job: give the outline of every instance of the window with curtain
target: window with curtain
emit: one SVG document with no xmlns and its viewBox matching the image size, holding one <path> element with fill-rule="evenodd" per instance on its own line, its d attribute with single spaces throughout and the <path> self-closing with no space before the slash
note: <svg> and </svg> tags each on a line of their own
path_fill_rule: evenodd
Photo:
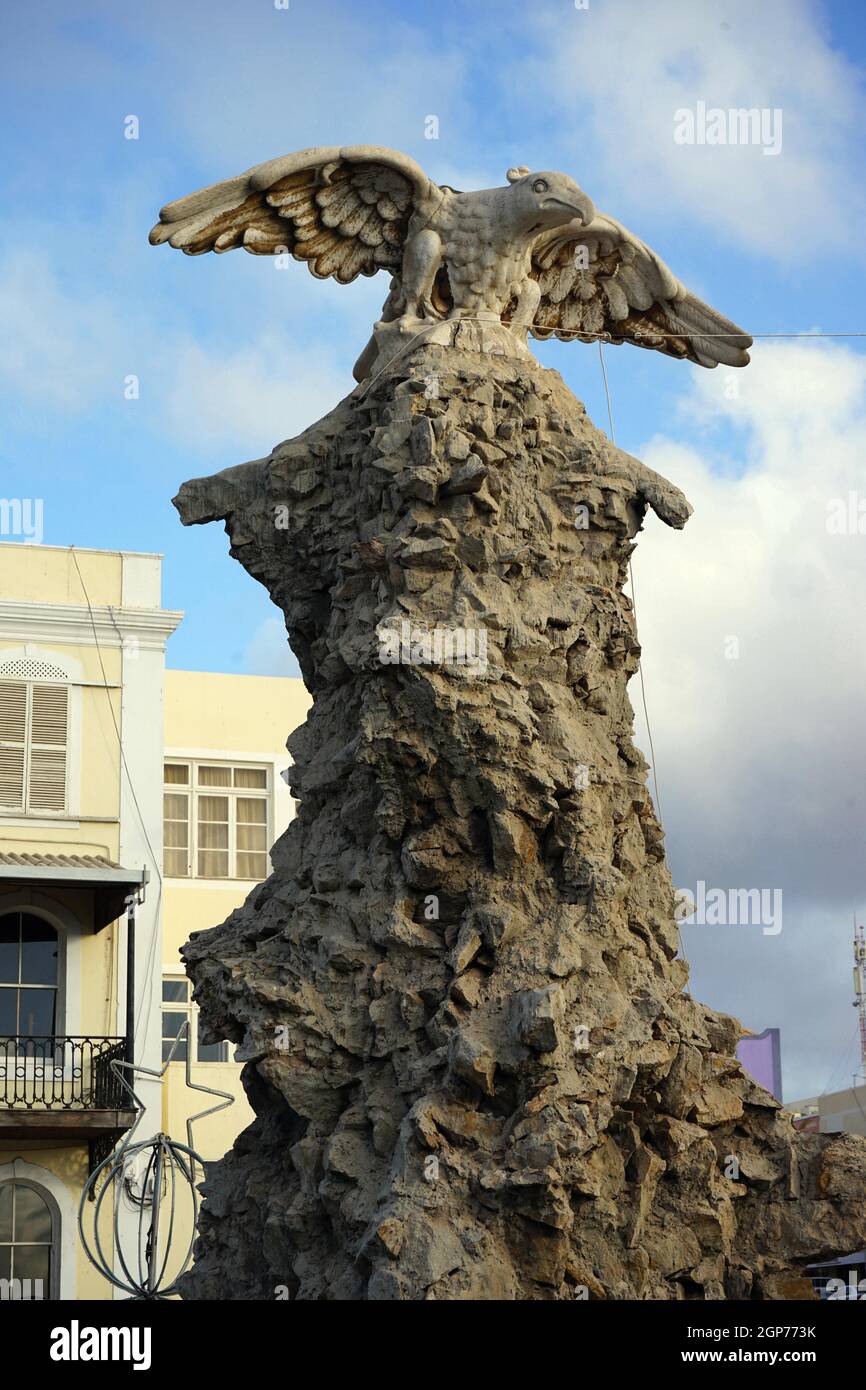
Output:
<svg viewBox="0 0 866 1390">
<path fill-rule="evenodd" d="M 58 1021 L 59 945 L 57 932 L 48 922 L 35 915 L 19 911 L 0 916 L 0 1037 L 47 1037 L 56 1035 Z"/>
<path fill-rule="evenodd" d="M 164 868 L 167 876 L 259 880 L 268 875 L 269 777 L 268 768 L 188 761 L 173 761 L 165 763 L 164 786 Z"/>
<path fill-rule="evenodd" d="M 52 1298 L 57 1285 L 59 1250 L 59 1216 L 54 1202 L 47 1192 L 29 1181 L 11 1180 L 0 1183 L 0 1280 L 14 1281 L 6 1285 L 9 1297 L 18 1300 L 42 1301 Z"/>
<path fill-rule="evenodd" d="M 225 1062 L 229 1060 L 228 1044 L 225 1040 L 214 1043 L 203 1043 L 199 1035 L 200 1018 L 198 1009 L 191 1000 L 191 984 L 186 978 L 169 976 L 163 979 L 162 1034 L 162 1057 L 165 1062 L 172 1053 L 172 1061 L 186 1062 L 188 1048 L 192 1045 L 192 1062 Z M 183 1037 L 177 1041 L 184 1023 L 190 1024 Z"/>
</svg>

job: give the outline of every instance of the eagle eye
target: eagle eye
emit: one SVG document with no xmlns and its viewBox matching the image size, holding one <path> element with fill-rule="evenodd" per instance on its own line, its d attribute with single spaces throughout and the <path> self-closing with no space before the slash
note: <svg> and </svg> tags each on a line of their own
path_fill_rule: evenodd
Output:
<svg viewBox="0 0 866 1390">
<path fill-rule="evenodd" d="M 549 188 L 548 182 L 543 179 L 537 179 L 532 186 L 535 193 L 539 194 L 546 193 Z"/>
</svg>

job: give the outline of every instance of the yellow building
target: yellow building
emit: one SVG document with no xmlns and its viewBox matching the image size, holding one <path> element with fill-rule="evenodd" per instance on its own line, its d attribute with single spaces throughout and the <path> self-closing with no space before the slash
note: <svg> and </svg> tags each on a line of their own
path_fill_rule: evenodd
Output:
<svg viewBox="0 0 866 1390">
<path fill-rule="evenodd" d="M 300 680 L 165 670 L 165 644 L 183 616 L 160 607 L 160 556 L 0 543 L 0 992 L 0 1297 L 108 1298 L 113 1290 L 83 1255 L 76 1224 L 81 1191 L 93 1166 L 124 1136 L 136 1115 L 114 1063 L 128 1059 L 159 1074 L 173 1042 L 176 1051 L 162 1078 L 136 1073 L 134 1086 L 145 1109 L 136 1126 L 136 1142 L 162 1131 L 185 1143 L 187 1116 L 212 1102 L 186 1087 L 186 1048 L 194 1081 L 236 1095 L 235 1104 L 196 1126 L 195 1146 L 205 1159 L 219 1157 L 249 1120 L 239 1072 L 225 1045 L 204 1043 L 177 952 L 191 932 L 217 924 L 269 873 L 268 848 L 290 820 L 292 801 L 281 774 L 289 764 L 285 735 L 303 719 L 309 700 Z M 122 1232 L 137 1228 L 136 1173 L 131 1171 L 119 1218 Z"/>
<path fill-rule="evenodd" d="M 184 1021 L 189 1020 L 191 1081 L 234 1095 L 233 1105 L 195 1124 L 193 1139 L 195 1150 L 206 1161 L 222 1156 L 252 1119 L 229 1043 L 205 1044 L 199 1038 L 195 1007 L 178 952 L 191 933 L 221 923 L 270 872 L 269 848 L 291 819 L 293 802 L 282 774 L 290 764 L 285 744 L 288 733 L 304 720 L 310 699 L 301 680 L 168 670 L 165 674 L 164 899 L 162 1050 L 167 1058 Z M 163 1093 L 163 1130 L 185 1143 L 188 1117 L 219 1102 L 186 1087 L 187 1043 L 183 1042 L 174 1051 Z M 191 1235 L 191 1212 L 185 1207 L 178 1212 L 178 1239 Z"/>
</svg>

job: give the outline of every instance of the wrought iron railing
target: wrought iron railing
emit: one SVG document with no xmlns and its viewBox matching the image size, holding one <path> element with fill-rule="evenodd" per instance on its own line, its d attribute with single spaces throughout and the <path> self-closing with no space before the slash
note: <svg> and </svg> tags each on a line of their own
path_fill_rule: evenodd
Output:
<svg viewBox="0 0 866 1390">
<path fill-rule="evenodd" d="M 113 1037 L 0 1036 L 0 1109 L 71 1110 L 120 1109 L 128 1107 L 128 1098 L 111 1063 L 124 1060 L 126 1053 L 126 1039 Z"/>
</svg>

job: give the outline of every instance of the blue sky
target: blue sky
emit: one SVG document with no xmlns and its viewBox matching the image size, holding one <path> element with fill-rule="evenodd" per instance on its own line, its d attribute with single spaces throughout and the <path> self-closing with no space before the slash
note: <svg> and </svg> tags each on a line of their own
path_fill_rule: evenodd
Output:
<svg viewBox="0 0 866 1390">
<path fill-rule="evenodd" d="M 164 552 L 164 602 L 188 615 L 168 647 L 171 666 L 230 671 L 296 672 L 267 596 L 230 559 L 219 527 L 181 529 L 170 500 L 183 480 L 259 456 L 327 411 L 351 386 L 351 366 L 388 289 L 384 277 L 343 287 L 239 253 L 190 259 L 146 242 L 161 203 L 274 156 L 317 143 L 382 143 L 408 151 L 436 178 L 464 188 L 501 184 L 510 164 L 562 169 L 660 253 L 688 286 L 752 332 L 865 330 L 863 247 L 864 22 L 860 1 L 750 0 L 593 0 L 581 11 L 570 0 L 376 3 L 294 0 L 282 11 L 269 0 L 152 0 L 145 6 L 42 0 L 39 6 L 4 6 L 1 25 L 5 213 L 0 252 L 2 494 L 44 499 L 45 542 Z M 866 420 L 866 340 L 760 341 L 732 396 L 726 378 L 623 347 L 607 351 L 618 442 L 684 487 L 697 509 L 682 538 L 649 523 L 635 566 L 649 705 L 675 882 L 784 887 L 786 926 L 778 938 L 685 928 L 697 996 L 738 1013 L 754 1028 L 781 1021 L 789 1095 L 851 1081 L 848 923 L 854 906 L 865 908 L 861 634 L 865 535 L 826 536 L 827 505 L 862 484 Z M 699 103 L 782 110 L 782 148 L 679 146 L 673 140 L 674 111 Z M 535 346 L 606 429 L 598 359 L 594 348 L 556 343 Z M 425 139 L 427 116 L 438 116 L 439 139 Z M 139 139 L 124 138 L 126 117 L 137 117 Z M 139 399 L 124 399 L 124 381 L 135 375 Z M 721 653 L 732 634 L 741 648 L 733 661 Z"/>
</svg>

